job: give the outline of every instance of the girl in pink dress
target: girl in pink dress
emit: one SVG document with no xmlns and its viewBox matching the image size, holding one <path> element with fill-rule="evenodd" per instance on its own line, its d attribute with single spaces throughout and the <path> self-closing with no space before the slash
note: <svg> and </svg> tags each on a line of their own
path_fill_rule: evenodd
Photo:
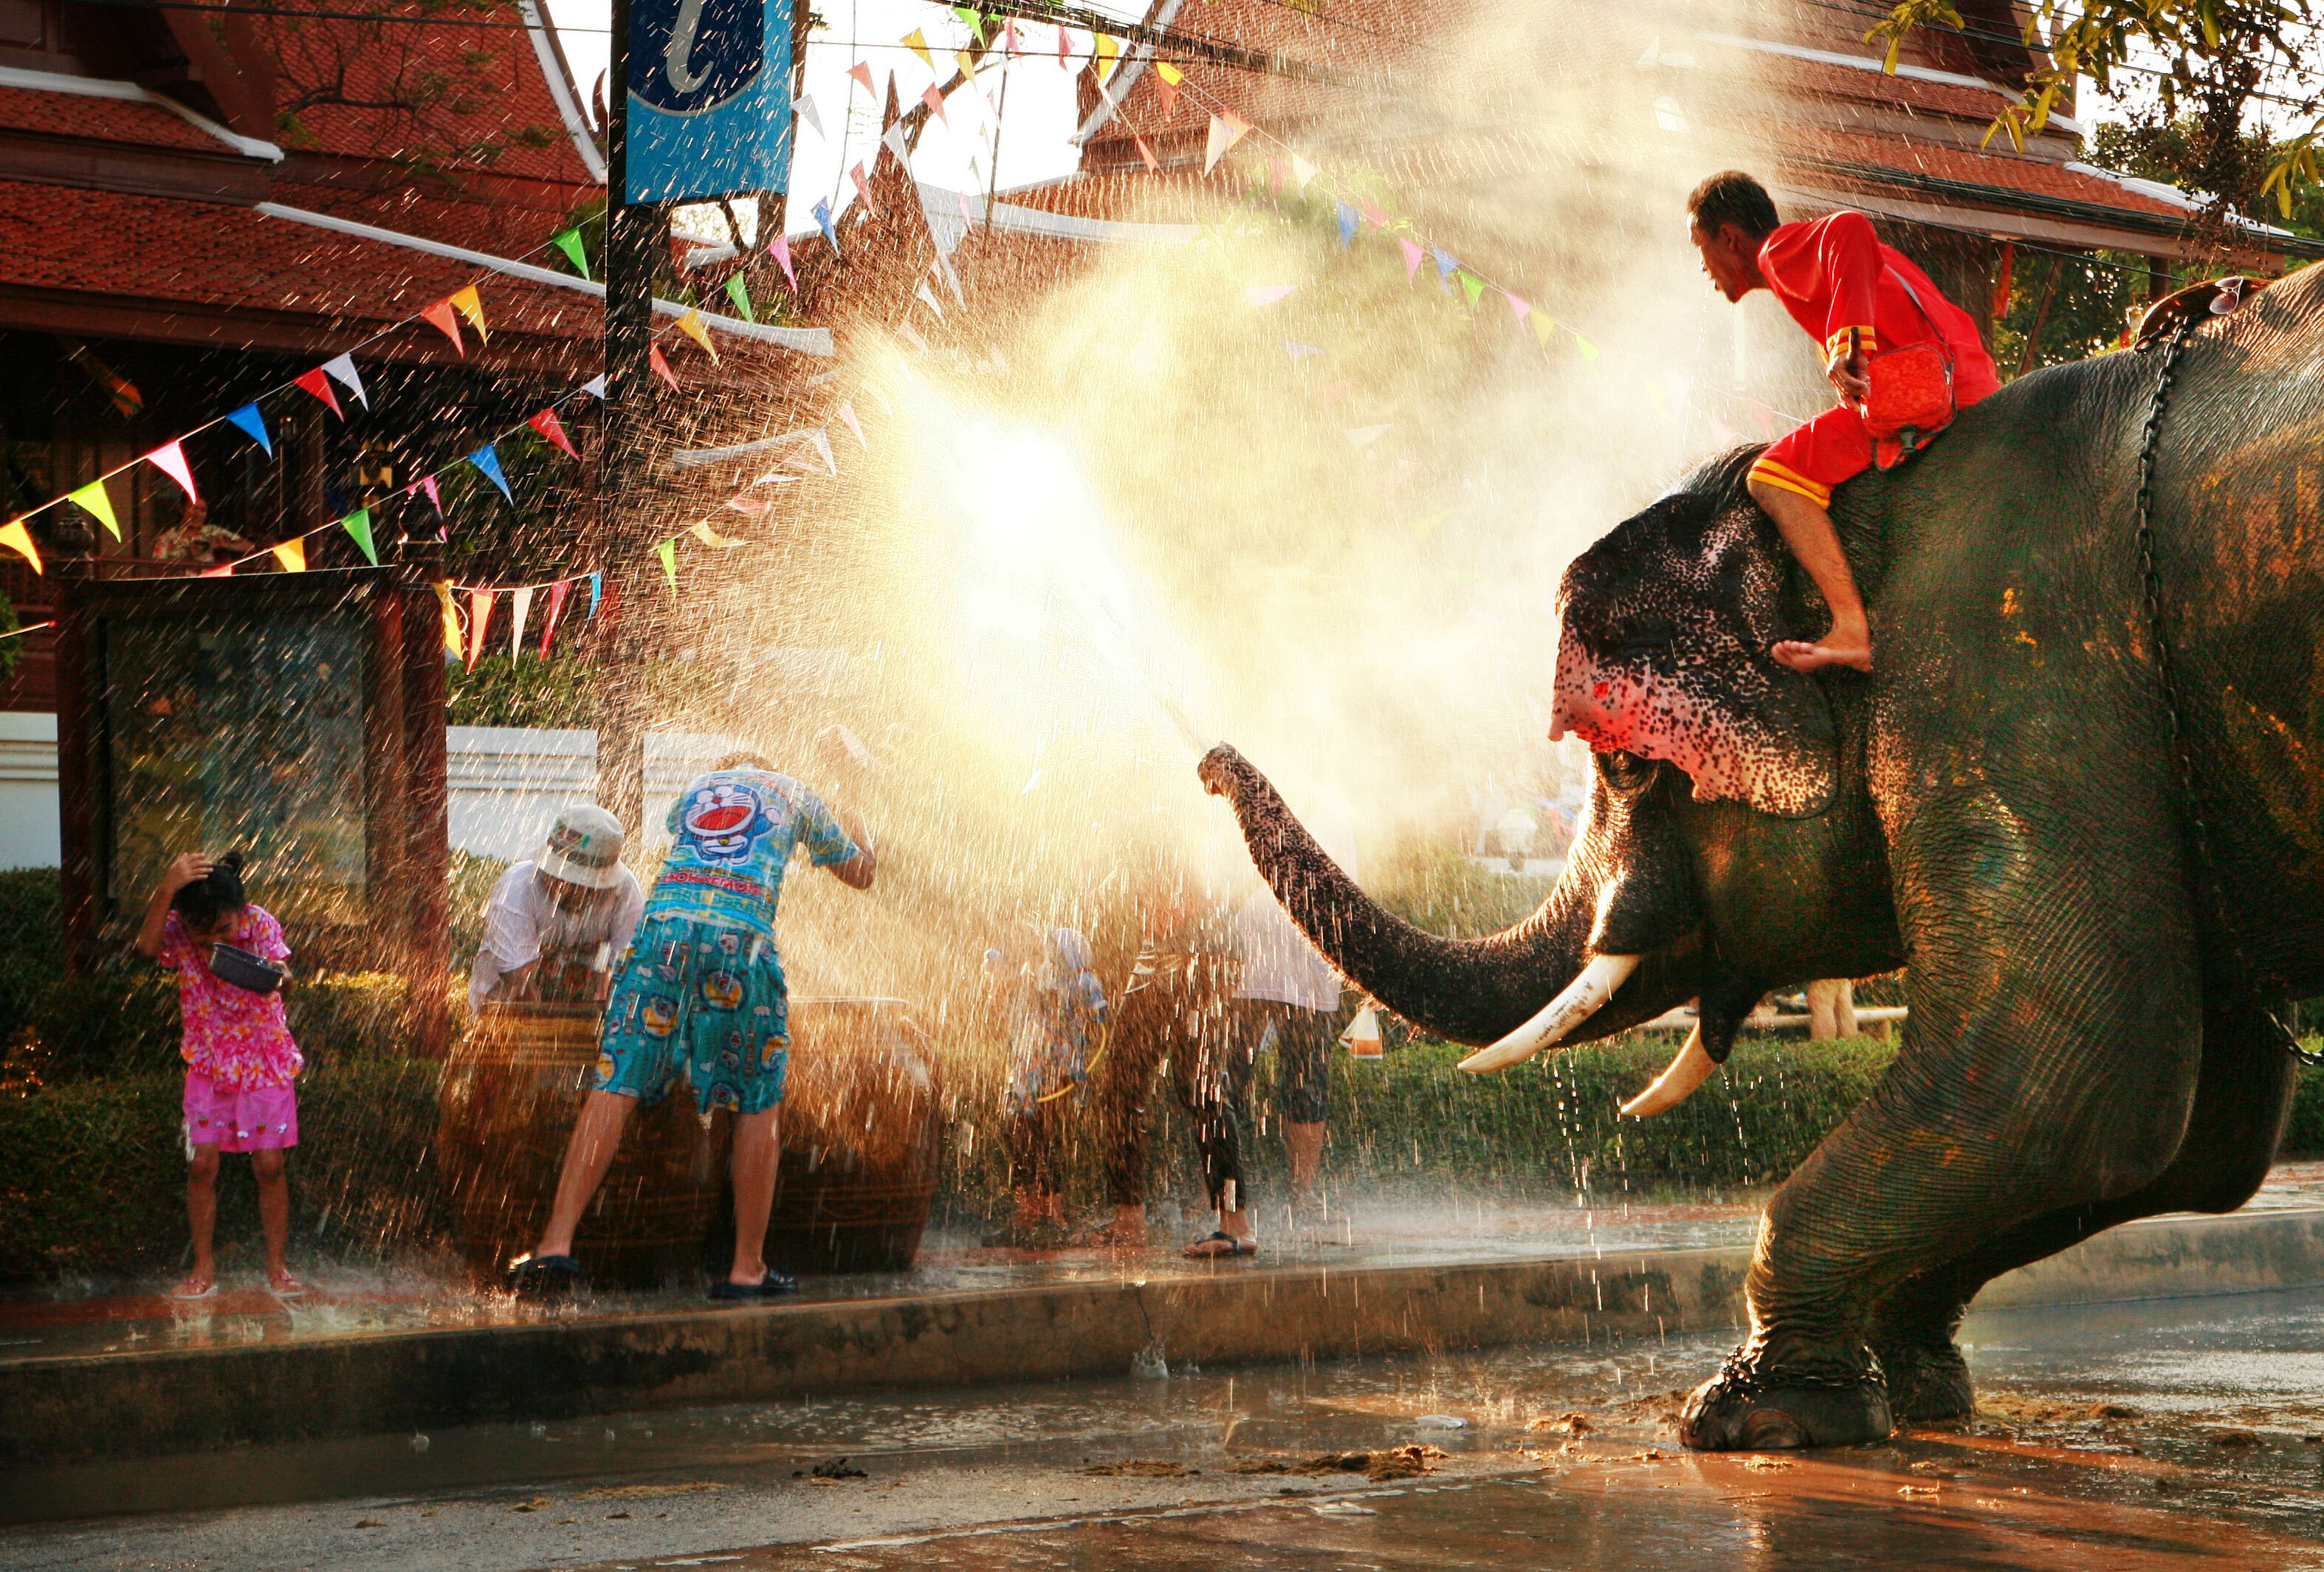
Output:
<svg viewBox="0 0 2324 1572">
<path fill-rule="evenodd" d="M 282 969 L 290 954 L 276 918 L 245 899 L 239 852 L 213 862 L 198 852 L 175 859 L 152 897 L 135 943 L 139 952 L 175 972 L 180 985 L 186 1077 L 183 1106 L 189 1162 L 188 1204 L 194 1257 L 192 1272 L 171 1292 L 176 1299 L 203 1299 L 217 1291 L 213 1244 L 220 1151 L 251 1153 L 266 1253 L 269 1290 L 281 1299 L 302 1295 L 306 1288 L 287 1268 L 288 1196 L 284 1152 L 299 1142 L 294 1082 L 304 1062 L 287 1026 L 281 986 L 263 993 L 230 981 L 213 970 L 213 946 L 227 944 Z"/>
</svg>

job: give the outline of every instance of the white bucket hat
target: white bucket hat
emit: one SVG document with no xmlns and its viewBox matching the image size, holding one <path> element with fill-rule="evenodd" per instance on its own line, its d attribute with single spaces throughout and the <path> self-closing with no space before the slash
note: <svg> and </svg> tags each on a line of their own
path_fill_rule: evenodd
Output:
<svg viewBox="0 0 2324 1572">
<path fill-rule="evenodd" d="M 549 877 L 586 888 L 600 890 L 613 888 L 620 881 L 620 859 L 626 839 L 615 817 L 592 804 L 566 809 L 558 816 L 536 866 Z"/>
</svg>

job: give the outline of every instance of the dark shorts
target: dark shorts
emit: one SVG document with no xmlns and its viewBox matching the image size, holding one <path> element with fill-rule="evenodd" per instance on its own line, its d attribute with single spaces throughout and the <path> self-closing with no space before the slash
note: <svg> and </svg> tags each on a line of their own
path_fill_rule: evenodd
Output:
<svg viewBox="0 0 2324 1572">
<path fill-rule="evenodd" d="M 1328 1113 L 1330 1056 L 1335 1039 L 1336 1013 L 1314 1010 L 1274 1001 L 1246 999 L 1235 1001 L 1248 1050 L 1253 1057 L 1271 1046 L 1277 1053 L 1276 1107 L 1284 1121 L 1305 1124 L 1323 1124 Z"/>
<path fill-rule="evenodd" d="M 681 918 L 663 918 L 641 924 L 608 1002 L 593 1089 L 634 1096 L 648 1107 L 660 1102 L 682 1078 L 691 1083 L 701 1114 L 724 1107 L 743 1115 L 762 1113 L 782 1102 L 787 1067 L 787 985 L 775 947 L 761 938 Z"/>
</svg>

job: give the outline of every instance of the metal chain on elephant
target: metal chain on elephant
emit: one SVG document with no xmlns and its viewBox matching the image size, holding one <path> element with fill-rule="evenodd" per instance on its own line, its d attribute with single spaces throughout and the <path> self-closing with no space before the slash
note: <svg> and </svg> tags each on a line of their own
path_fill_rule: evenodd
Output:
<svg viewBox="0 0 2324 1572">
<path fill-rule="evenodd" d="M 2324 1054 L 2310 1053 L 2260 995 L 2255 971 L 2244 947 L 2216 872 L 2209 828 L 2203 811 L 2190 737 L 2181 709 L 2174 655 L 2164 624 L 2153 514 L 2154 473 L 2161 434 L 2181 351 L 2195 331 L 2199 318 L 2190 312 L 2179 318 L 2161 341 L 2164 352 L 2142 438 L 2135 502 L 2135 534 L 2154 670 L 2169 724 L 2171 745 L 2202 883 L 2236 976 L 2251 1006 L 2276 1031 L 2287 1051 L 2305 1065 L 2324 1064 Z M 2151 339 L 2139 345 L 2141 354 L 2153 347 Z"/>
</svg>

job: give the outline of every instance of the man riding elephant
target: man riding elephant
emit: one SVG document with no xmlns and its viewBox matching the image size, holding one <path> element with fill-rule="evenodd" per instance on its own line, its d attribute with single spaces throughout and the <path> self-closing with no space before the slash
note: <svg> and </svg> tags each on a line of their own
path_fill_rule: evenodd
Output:
<svg viewBox="0 0 2324 1572">
<path fill-rule="evenodd" d="M 2229 317 L 2163 312 L 2170 329 L 2144 349 L 2038 373 L 1963 412 L 1947 439 L 1904 469 L 1867 475 L 1834 495 L 1834 523 L 1885 633 L 1875 672 L 1800 674 L 1767 653 L 1821 615 L 1744 482 L 1750 451 L 1707 467 L 1579 558 L 1563 585 L 1554 726 L 1590 740 L 1598 763 L 1581 841 L 1544 908 L 1504 934 L 1460 945 L 1397 924 L 1336 873 L 1254 769 L 1225 748 L 1204 761 L 1204 781 L 1233 800 L 1256 863 L 1317 948 L 1379 1001 L 1452 1040 L 1493 1045 L 1467 1062 L 1482 1068 L 1621 1030 L 1699 995 L 1703 1026 L 1670 1075 L 1685 1084 L 1723 1056 L 1738 1018 L 1766 987 L 1909 963 L 1912 1012 L 1898 1055 L 1873 1092 L 1778 1190 L 1764 1216 L 1748 1281 L 1748 1336 L 1687 1404 L 1681 1438 L 1704 1448 L 1845 1444 L 1882 1437 L 1892 1420 L 1964 1414 L 1971 1394 L 1952 1328 L 1985 1281 L 2123 1221 L 2167 1209 L 2231 1210 L 2264 1179 L 2288 1113 L 2293 1063 L 2265 1005 L 2324 990 L 2324 711 L 2312 676 L 2324 653 L 2324 567 L 2313 547 L 2324 484 L 2324 273 L 2311 268 Z"/>
</svg>

